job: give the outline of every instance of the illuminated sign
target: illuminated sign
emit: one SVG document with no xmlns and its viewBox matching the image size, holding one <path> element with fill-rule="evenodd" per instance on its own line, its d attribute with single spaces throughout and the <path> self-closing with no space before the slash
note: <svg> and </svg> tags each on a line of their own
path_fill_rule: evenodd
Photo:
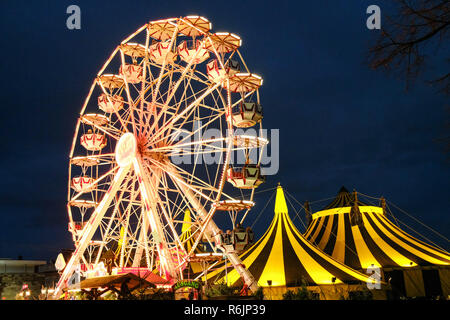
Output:
<svg viewBox="0 0 450 320">
<path fill-rule="evenodd" d="M 188 287 L 193 288 L 198 290 L 200 287 L 200 283 L 196 281 L 188 280 L 180 280 L 182 281 L 178 281 L 173 287 L 173 291 L 174 289 L 175 291 L 181 288 Z"/>
</svg>

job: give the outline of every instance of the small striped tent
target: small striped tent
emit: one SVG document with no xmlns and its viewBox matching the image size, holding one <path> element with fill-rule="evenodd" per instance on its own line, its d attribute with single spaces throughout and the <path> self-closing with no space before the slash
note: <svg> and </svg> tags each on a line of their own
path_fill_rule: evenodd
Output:
<svg viewBox="0 0 450 320">
<path fill-rule="evenodd" d="M 305 240 L 293 224 L 289 216 L 284 194 L 282 187 L 278 185 L 275 204 L 275 214 L 270 226 L 263 236 L 251 247 L 240 255 L 242 262 L 258 282 L 260 287 L 294 287 L 304 284 L 308 286 L 349 284 L 360 284 L 368 281 L 373 283 L 373 279 L 331 258 L 309 242 Z M 226 282 L 230 285 L 242 285 L 242 281 L 235 269 L 230 269 L 226 275 L 223 266 L 208 274 L 208 278 L 219 282 Z"/>
<path fill-rule="evenodd" d="M 184 246 L 187 252 L 189 253 L 195 243 L 195 239 L 192 235 L 192 224 L 191 213 L 189 209 L 186 209 L 184 215 L 181 233 L 180 240 Z M 201 272 L 202 268 L 199 263 L 190 263 L 189 266 L 190 267 L 187 271 L 188 276 L 189 275 Z M 194 250 L 193 254 L 201 253 L 203 252 L 198 245 Z"/>
<path fill-rule="evenodd" d="M 406 285 L 399 284 L 406 296 L 426 296 L 426 283 L 420 279 L 419 273 L 425 274 L 435 266 L 434 277 L 438 276 L 441 280 L 441 295 L 448 291 L 450 257 L 449 253 L 428 244 L 413 237 L 391 222 L 386 215 L 384 206 L 375 206 L 364 203 L 358 199 L 356 192 L 350 194 L 343 186 L 335 199 L 322 210 L 312 214 L 312 219 L 304 235 L 307 240 L 316 245 L 326 253 L 335 259 L 357 270 L 361 270 L 373 267 L 381 267 L 385 272 L 386 282 L 392 275 L 388 273 L 397 270 L 408 270 L 402 274 L 404 280 L 398 280 Z M 406 278 L 416 279 L 414 283 L 406 283 Z"/>
<path fill-rule="evenodd" d="M 181 233 L 180 240 L 184 246 L 188 253 L 191 250 L 193 245 L 194 245 L 195 241 L 194 237 L 192 237 L 192 224 L 191 213 L 189 209 L 186 209 L 184 215 Z M 198 253 L 201 252 L 198 247 L 194 250 L 194 253 Z"/>
</svg>

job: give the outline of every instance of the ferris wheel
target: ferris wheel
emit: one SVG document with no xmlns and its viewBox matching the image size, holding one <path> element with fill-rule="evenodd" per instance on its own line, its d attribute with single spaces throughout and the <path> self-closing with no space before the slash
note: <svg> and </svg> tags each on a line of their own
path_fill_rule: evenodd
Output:
<svg viewBox="0 0 450 320">
<path fill-rule="evenodd" d="M 228 212 L 234 227 L 241 212 L 241 224 L 254 204 L 253 197 L 255 188 L 265 181 L 260 166 L 263 149 L 269 142 L 262 135 L 262 111 L 258 89 L 264 83 L 261 77 L 250 72 L 239 50 L 242 42 L 240 37 L 232 33 L 211 31 L 211 23 L 204 17 L 188 16 L 148 22 L 117 46 L 98 73 L 83 104 L 77 124 L 70 153 L 67 209 L 69 221 L 68 226 L 75 245 L 75 251 L 66 265 L 57 286 L 55 297 L 60 293 L 77 267 L 97 266 L 105 252 L 113 253 L 113 263 L 116 268 L 141 267 L 157 271 L 167 279 L 181 279 L 187 261 L 201 241 L 207 242 L 213 251 L 222 252 L 233 265 L 250 288 L 255 291 L 257 285 L 249 271 L 241 264 L 236 247 L 224 242 L 223 233 L 213 220 L 217 212 Z M 186 210 L 191 212 L 191 232 L 189 238 L 180 236 Z"/>
</svg>

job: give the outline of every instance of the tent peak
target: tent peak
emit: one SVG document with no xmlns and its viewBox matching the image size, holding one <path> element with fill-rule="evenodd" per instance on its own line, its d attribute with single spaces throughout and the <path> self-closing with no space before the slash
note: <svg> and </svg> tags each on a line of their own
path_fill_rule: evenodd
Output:
<svg viewBox="0 0 450 320">
<path fill-rule="evenodd" d="M 349 193 L 349 191 L 344 187 L 346 186 L 342 186 L 339 191 L 338 193 L 340 194 L 341 193 Z"/>
<path fill-rule="evenodd" d="M 354 188 L 352 192 L 350 192 L 343 186 L 342 186 L 334 200 L 322 209 L 319 211 L 335 208 L 353 206 L 356 198 L 356 202 L 358 206 L 363 206 L 368 205 L 362 201 L 358 200 L 357 193 L 357 192 Z"/>
<path fill-rule="evenodd" d="M 286 213 L 287 215 L 288 211 L 288 210 L 284 193 L 283 188 L 282 189 L 281 185 L 278 185 L 276 193 L 275 204 L 275 214 Z"/>
</svg>

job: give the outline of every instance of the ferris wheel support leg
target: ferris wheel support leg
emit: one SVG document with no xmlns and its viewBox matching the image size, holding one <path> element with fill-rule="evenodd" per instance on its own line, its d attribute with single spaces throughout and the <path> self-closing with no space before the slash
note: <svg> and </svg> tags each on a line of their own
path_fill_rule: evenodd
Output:
<svg viewBox="0 0 450 320">
<path fill-rule="evenodd" d="M 133 162 L 135 172 L 138 177 L 139 187 L 141 192 L 141 196 L 144 204 L 144 208 L 148 223 L 149 223 L 153 237 L 153 240 L 158 244 L 156 246 L 162 267 L 166 273 L 166 275 L 176 279 L 178 276 L 175 266 L 172 260 L 170 252 L 168 249 L 167 242 L 161 221 L 156 209 L 156 204 L 158 200 L 153 197 L 151 191 L 150 183 L 141 161 L 136 157 Z M 155 240 L 155 235 L 160 238 Z"/>
<path fill-rule="evenodd" d="M 153 267 L 153 263 L 150 260 L 149 248 L 148 241 L 148 232 L 150 225 L 147 214 L 142 214 L 142 224 L 139 237 L 138 246 L 136 250 L 135 255 L 133 261 L 132 267 L 140 267 L 143 253 L 145 253 L 147 268 Z M 155 177 L 155 180 L 159 180 L 161 177 Z M 143 209 L 145 206 L 145 202 L 142 205 Z"/>
<path fill-rule="evenodd" d="M 240 276 L 242 277 L 244 281 L 252 292 L 256 292 L 259 288 L 257 282 L 253 276 L 248 269 L 246 269 L 241 260 L 235 251 L 227 246 L 224 246 L 220 235 L 220 231 L 221 231 L 212 219 L 209 219 L 209 223 L 207 225 L 205 229 L 205 233 L 209 235 L 215 242 L 217 247 L 222 250 Z M 180 183 L 179 183 L 178 179 L 183 179 L 180 174 L 173 169 L 172 167 L 168 166 L 168 170 L 173 174 L 177 176 L 178 180 L 175 180 L 181 190 L 185 190 L 185 194 L 188 200 L 196 211 L 200 218 L 204 221 L 206 221 L 208 217 L 208 213 L 203 206 L 195 196 L 192 190 L 186 188 Z"/>
<path fill-rule="evenodd" d="M 54 293 L 53 298 L 57 299 L 61 293 L 62 289 L 66 286 L 68 280 L 74 272 L 76 265 L 82 257 L 101 221 L 109 205 L 113 199 L 122 182 L 129 170 L 130 166 L 125 167 L 120 167 L 113 180 L 113 183 L 108 191 L 93 213 L 88 223 L 83 231 L 81 238 L 75 251 L 68 262 L 58 282 Z"/>
<path fill-rule="evenodd" d="M 142 224 L 138 240 L 138 246 L 135 253 L 133 260 L 132 267 L 134 268 L 139 267 L 142 259 L 142 255 L 144 251 L 144 246 L 147 252 L 146 244 L 147 242 L 145 239 L 147 238 L 148 230 L 148 224 L 145 218 L 145 215 L 142 215 Z M 149 263 L 148 258 L 147 256 L 147 267 L 151 267 L 148 265 Z"/>
</svg>

